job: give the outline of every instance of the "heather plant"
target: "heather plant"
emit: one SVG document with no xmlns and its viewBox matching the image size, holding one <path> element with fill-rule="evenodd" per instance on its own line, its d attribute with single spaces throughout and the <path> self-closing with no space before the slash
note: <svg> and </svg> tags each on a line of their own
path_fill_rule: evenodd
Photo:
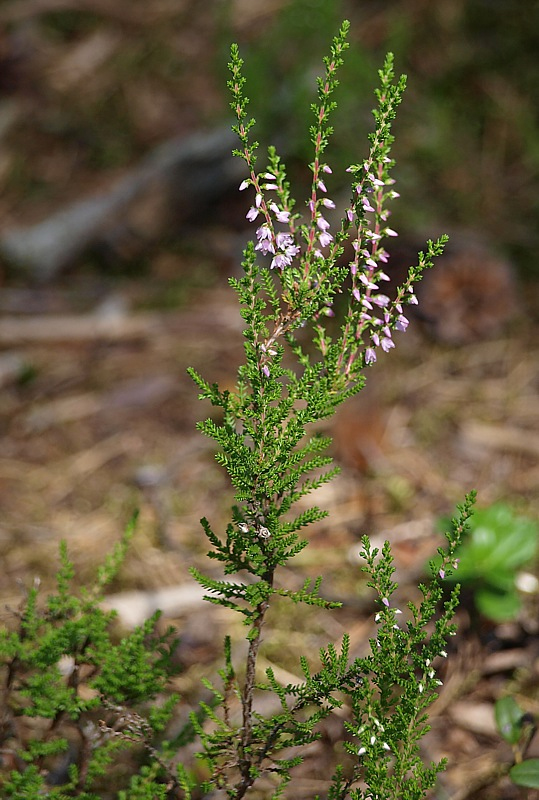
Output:
<svg viewBox="0 0 539 800">
<path fill-rule="evenodd" d="M 349 635 L 320 649 L 316 664 L 310 652 L 299 656 L 300 681 L 283 685 L 271 667 L 261 674 L 259 662 L 269 608 L 281 600 L 330 610 L 338 605 L 320 595 L 321 578 L 291 589 L 281 582 L 285 569 L 308 544 L 300 533 L 326 515 L 318 506 L 306 506 L 303 499 L 336 475 L 319 423 L 331 418 L 338 406 L 363 388 L 367 369 L 395 346 L 396 333 L 408 329 L 407 306 L 417 303 L 414 286 L 444 247 L 445 237 L 429 243 L 401 285 L 386 294 L 380 287 L 391 284 L 385 242 L 398 235 L 389 225 L 389 203 L 397 197 L 391 172 L 392 122 L 404 91 L 405 77 L 395 80 L 391 55 L 380 70 L 375 123 L 366 157 L 347 168 L 352 192 L 337 224 L 330 192 L 332 170 L 326 152 L 332 132 L 330 122 L 349 27 L 346 21 L 333 41 L 313 106 L 311 184 L 304 208 L 293 200 L 284 165 L 274 148 L 269 147 L 267 164 L 259 171 L 238 47 L 232 46 L 229 84 L 239 144 L 236 154 L 246 163 L 246 177 L 239 188 L 251 198 L 247 219 L 256 225 L 255 238 L 244 250 L 242 277 L 231 278 L 244 322 L 245 363 L 239 367 L 236 388 L 223 390 L 190 369 L 203 398 L 218 410 L 197 427 L 217 443 L 216 461 L 227 471 L 236 496 L 225 531 L 219 531 L 205 517 L 201 522 L 222 578 L 192 570 L 211 602 L 239 614 L 245 624 L 245 642 L 225 638 L 223 667 L 214 681 L 203 681 L 207 698 L 170 740 L 161 738 L 177 699 L 164 693 L 173 669 L 174 632 L 157 635 L 153 618 L 116 643 L 111 618 L 96 602 L 121 561 L 125 543 L 110 558 L 91 592 L 72 592 L 72 566 L 64 549 L 57 590 L 40 611 L 35 586 L 21 612 L 19 628 L 0 637 L 5 706 L 14 731 L 20 716 L 40 721 L 29 741 L 13 749 L 14 769 L 4 769 L 3 790 L 6 797 L 102 798 L 103 776 L 115 775 L 119 750 L 138 746 L 146 755 L 117 796 L 123 800 L 162 798 L 296 797 L 293 780 L 307 745 L 319 737 L 323 719 L 340 707 L 343 718 L 341 754 L 325 796 L 330 800 L 409 800 L 426 797 L 444 764 L 423 763 L 418 744 L 427 729 L 427 710 L 441 684 L 436 672 L 455 628 L 452 620 L 458 600 L 458 586 L 443 600 L 441 581 L 457 567 L 456 552 L 471 513 L 474 495 L 470 494 L 447 529 L 447 547 L 431 565 L 431 580 L 419 586 L 420 601 L 398 608 L 395 598 L 394 563 L 388 543 L 379 551 L 363 536 L 361 553 L 375 608 L 366 656 L 351 653 Z M 198 764 L 188 760 L 195 747 Z"/>
</svg>

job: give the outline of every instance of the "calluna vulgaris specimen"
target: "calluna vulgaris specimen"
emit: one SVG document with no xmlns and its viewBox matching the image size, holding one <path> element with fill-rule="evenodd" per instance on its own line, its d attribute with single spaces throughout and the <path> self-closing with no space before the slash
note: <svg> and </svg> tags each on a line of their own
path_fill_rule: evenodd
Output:
<svg viewBox="0 0 539 800">
<path fill-rule="evenodd" d="M 440 580 L 456 568 L 455 554 L 475 497 L 468 496 L 447 534 L 448 545 L 428 584 L 419 586 L 423 600 L 400 611 L 391 600 L 396 588 L 389 544 L 379 553 L 364 536 L 362 554 L 377 604 L 368 656 L 351 657 L 348 637 L 319 651 L 319 662 L 300 657 L 301 681 L 282 686 L 270 668 L 261 676 L 257 664 L 265 617 L 275 597 L 328 609 L 337 606 L 319 596 L 321 578 L 294 591 L 278 583 L 278 571 L 307 545 L 298 532 L 326 515 L 316 506 L 293 512 L 297 502 L 337 474 L 326 452 L 330 439 L 307 428 L 332 416 L 337 406 L 363 388 L 365 369 L 395 345 L 394 332 L 407 330 L 406 306 L 417 302 L 413 288 L 444 246 L 445 238 L 429 243 L 402 285 L 387 294 L 382 288 L 390 283 L 386 240 L 398 234 L 388 225 L 388 202 L 398 197 L 391 174 L 391 125 L 404 90 L 405 78 L 395 82 L 391 55 L 381 71 L 369 151 L 364 160 L 348 167 L 352 193 L 339 225 L 329 224 L 336 206 L 328 194 L 333 172 L 325 155 L 332 129 L 329 124 L 349 25 L 345 22 L 332 44 L 318 88 L 311 137 L 314 150 L 311 190 L 305 206 L 296 211 L 282 161 L 271 147 L 266 168 L 258 172 L 240 60 L 237 46 L 231 47 L 230 86 L 240 146 L 236 153 L 246 162 L 247 176 L 239 188 L 253 199 L 246 218 L 256 225 L 256 239 L 244 250 L 243 277 L 229 281 L 238 294 L 245 327 L 245 363 L 239 368 L 236 390 L 223 390 L 189 370 L 205 398 L 221 410 L 217 420 L 208 419 L 197 426 L 218 444 L 217 462 L 226 468 L 236 493 L 231 520 L 222 536 L 201 520 L 212 548 L 207 556 L 221 563 L 225 578 L 217 579 L 192 571 L 213 602 L 242 614 L 247 628 L 245 663 L 241 666 L 243 647 L 227 638 L 219 685 L 204 681 L 209 697 L 171 742 L 158 739 L 177 700 L 158 701 L 169 675 L 173 639 L 154 636 L 152 619 L 115 645 L 109 637 L 110 618 L 94 602 L 121 562 L 122 548 L 106 562 L 95 590 L 77 599 L 68 590 L 73 571 L 64 550 L 57 591 L 41 614 L 36 608 L 37 587 L 31 592 L 17 633 L 0 636 L 0 653 L 5 672 L 4 699 L 13 717 L 24 714 L 52 720 L 42 740 L 32 740 L 3 784 L 6 797 L 95 798 L 96 781 L 112 767 L 117 749 L 139 743 L 147 749 L 147 762 L 118 796 L 123 800 L 186 798 L 299 797 L 292 781 L 304 747 L 318 737 L 319 722 L 337 707 L 343 708 L 342 758 L 322 795 L 329 800 L 410 800 L 426 796 L 443 764 L 423 764 L 417 744 L 426 730 L 426 711 L 438 689 L 437 660 L 445 657 L 459 587 L 443 603 Z M 61 784 L 45 780 L 47 758 L 69 750 L 65 739 L 56 738 L 59 722 L 73 724 L 81 745 Z M 186 743 L 198 740 L 200 767 L 178 762 Z M 275 712 L 263 715 L 258 700 L 272 693 Z M 68 678 L 57 669 L 61 655 L 73 659 Z M 101 716 L 98 725 L 84 716 L 97 708 Z M 81 684 L 92 690 L 81 697 Z"/>
</svg>

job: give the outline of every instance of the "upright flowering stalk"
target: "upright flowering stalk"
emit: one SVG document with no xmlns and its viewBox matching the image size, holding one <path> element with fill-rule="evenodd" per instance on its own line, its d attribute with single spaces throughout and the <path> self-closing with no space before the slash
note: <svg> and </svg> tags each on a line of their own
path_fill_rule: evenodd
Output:
<svg viewBox="0 0 539 800">
<path fill-rule="evenodd" d="M 204 758 L 212 774 L 212 783 L 236 800 L 245 796 L 262 773 L 281 777 L 277 797 L 290 778 L 291 768 L 301 760 L 301 746 L 316 738 L 316 723 L 342 702 L 335 694 L 347 686 L 367 714 L 354 756 L 379 754 L 371 740 L 383 723 L 373 695 L 357 694 L 357 661 L 349 665 L 347 636 L 339 653 L 333 645 L 321 653 L 322 670 L 312 675 L 306 658 L 300 660 L 305 683 L 282 687 L 269 669 L 262 684 L 256 671 L 266 613 L 275 595 L 328 608 L 335 605 L 319 597 L 320 580 L 294 591 L 278 585 L 275 573 L 308 544 L 298 536 L 303 527 L 326 516 L 316 505 L 293 514 L 296 502 L 332 478 L 338 472 L 325 452 L 330 440 L 319 433 L 308 433 L 311 424 L 330 417 L 341 402 L 363 388 L 365 369 L 395 345 L 394 332 L 407 330 L 406 306 L 415 302 L 414 285 L 444 247 L 445 237 L 427 246 L 401 286 L 390 292 L 389 250 L 384 245 L 397 234 L 389 225 L 388 202 L 397 197 L 391 172 L 391 125 L 405 88 L 404 76 L 395 83 L 392 56 L 388 56 L 380 75 L 374 131 L 364 160 L 348 167 L 352 191 L 339 223 L 335 223 L 335 206 L 330 190 L 335 177 L 325 153 L 333 130 L 329 123 L 349 26 L 346 21 L 333 41 L 323 77 L 318 80 L 318 101 L 312 107 L 315 119 L 310 131 L 313 148 L 311 191 L 300 210 L 291 196 L 284 166 L 274 148 L 269 148 L 267 166 L 257 171 L 257 143 L 250 139 L 254 121 L 248 117 L 241 58 L 236 45 L 232 45 L 229 84 L 240 147 L 234 152 L 246 162 L 247 175 L 240 188 L 251 200 L 246 217 L 255 227 L 254 239 L 244 251 L 243 278 L 229 280 L 239 296 L 244 329 L 245 364 L 239 367 L 235 391 L 223 390 L 190 371 L 204 398 L 223 411 L 218 420 L 207 419 L 197 427 L 218 443 L 217 461 L 228 471 L 236 495 L 227 529 L 218 536 L 205 518 L 201 521 L 212 548 L 209 556 L 223 565 L 225 575 L 239 573 L 234 582 L 192 572 L 209 593 L 209 600 L 241 613 L 248 628 L 245 666 L 236 671 L 231 644 L 227 639 L 223 691 L 214 687 L 215 707 L 204 706 L 204 714 L 214 722 L 209 729 L 194 715 L 192 723 L 202 742 Z M 270 690 L 279 698 L 280 711 L 267 719 L 257 711 L 257 695 Z M 346 779 L 337 771 L 332 798 L 343 798 L 362 772 L 354 767 Z M 399 680 L 388 659 L 376 663 L 390 671 L 378 680 L 392 683 Z M 336 295 L 344 298 L 342 321 L 332 320 Z M 388 746 L 396 759 L 395 737 L 380 736 L 382 751 Z M 382 614 L 388 617 L 389 587 L 382 600 Z M 241 713 L 235 717 L 233 697 L 240 698 Z"/>
</svg>

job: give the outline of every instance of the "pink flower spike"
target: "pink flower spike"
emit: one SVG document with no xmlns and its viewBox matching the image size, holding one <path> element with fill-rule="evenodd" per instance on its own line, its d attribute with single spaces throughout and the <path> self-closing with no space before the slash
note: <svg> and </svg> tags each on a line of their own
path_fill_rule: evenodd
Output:
<svg viewBox="0 0 539 800">
<path fill-rule="evenodd" d="M 258 209 L 254 207 L 251 207 L 246 215 L 246 217 L 250 222 L 254 221 L 257 217 L 259 213 Z"/>
<path fill-rule="evenodd" d="M 374 349 L 372 348 L 366 348 L 365 353 L 365 364 L 368 365 L 372 364 L 376 362 L 376 354 Z"/>
<path fill-rule="evenodd" d="M 239 191 L 243 191 L 250 185 L 250 181 L 248 179 L 244 179 L 246 180 L 243 180 L 239 187 Z"/>
</svg>

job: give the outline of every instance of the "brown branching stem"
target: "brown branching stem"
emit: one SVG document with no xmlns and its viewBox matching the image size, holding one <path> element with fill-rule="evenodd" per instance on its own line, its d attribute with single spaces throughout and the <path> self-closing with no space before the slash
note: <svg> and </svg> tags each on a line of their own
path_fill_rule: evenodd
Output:
<svg viewBox="0 0 539 800">
<path fill-rule="evenodd" d="M 245 681 L 242 696 L 242 721 L 241 738 L 239 748 L 239 766 L 241 779 L 235 788 L 235 800 L 241 800 L 252 785 L 255 779 L 251 769 L 254 763 L 254 757 L 251 751 L 253 720 L 253 706 L 257 659 L 265 616 L 269 607 L 269 598 L 256 605 L 255 618 L 253 629 L 253 634 L 250 640 L 247 657 Z M 263 578 L 269 585 L 273 585 L 274 570 L 272 570 Z"/>
</svg>

